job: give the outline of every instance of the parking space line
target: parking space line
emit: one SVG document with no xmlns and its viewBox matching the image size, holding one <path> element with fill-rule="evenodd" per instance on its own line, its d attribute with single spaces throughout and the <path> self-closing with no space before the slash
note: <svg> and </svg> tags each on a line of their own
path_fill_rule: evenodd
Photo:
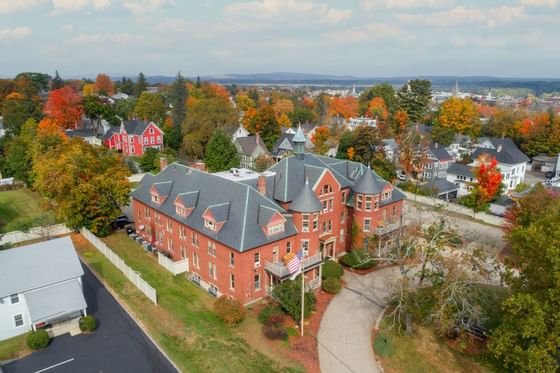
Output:
<svg viewBox="0 0 560 373">
<path fill-rule="evenodd" d="M 74 358 L 72 358 L 67 360 L 53 365 L 43 369 L 39 370 L 33 373 L 39 373 L 44 372 L 51 369 L 62 365 L 70 362 L 74 360 Z"/>
</svg>

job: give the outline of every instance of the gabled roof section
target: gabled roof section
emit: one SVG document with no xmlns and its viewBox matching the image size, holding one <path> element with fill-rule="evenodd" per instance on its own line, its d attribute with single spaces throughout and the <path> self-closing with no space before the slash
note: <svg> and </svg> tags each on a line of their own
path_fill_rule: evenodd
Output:
<svg viewBox="0 0 560 373">
<path fill-rule="evenodd" d="M 148 122 L 139 120 L 126 120 L 122 122 L 122 123 L 128 135 L 141 135 L 146 129 L 150 124 L 152 122 Z"/>
<path fill-rule="evenodd" d="M 225 203 L 221 203 L 213 205 L 208 206 L 207 210 L 211 213 L 214 218 L 216 222 L 221 223 L 227 221 L 228 219 L 230 207 L 230 203 L 228 202 L 223 202 Z"/>
<path fill-rule="evenodd" d="M 510 138 L 503 138 L 489 137 L 487 138 L 480 138 L 479 143 L 483 142 L 483 140 L 487 140 L 493 145 L 494 149 L 479 147 L 477 147 L 473 153 L 473 158 L 475 159 L 482 154 L 487 154 L 495 158 L 500 163 L 513 165 L 514 164 L 525 163 L 529 161 L 529 159 L 515 144 Z"/>
<path fill-rule="evenodd" d="M 119 133 L 120 131 L 120 127 L 116 126 L 111 126 L 107 132 L 103 135 L 103 139 L 109 140 L 112 136 Z"/>
<path fill-rule="evenodd" d="M 277 203 L 258 192 L 253 186 L 237 181 L 227 179 L 176 163 L 173 163 L 156 175 L 147 174 L 141 182 L 139 187 L 132 192 L 132 198 L 155 209 L 159 212 L 179 221 L 194 230 L 206 235 L 211 235 L 214 240 L 237 251 L 242 252 L 292 236 L 297 233 L 291 216 L 284 215 L 285 211 Z M 286 217 L 285 231 L 268 238 L 258 222 L 259 209 L 261 205 L 276 211 Z M 177 217 L 175 202 L 178 196 L 192 198 L 197 191 L 198 195 L 197 203 L 187 217 Z M 168 197 L 159 205 L 151 201 L 150 189 L 154 183 L 168 182 L 173 181 Z M 203 216 L 208 208 L 217 221 L 227 218 L 227 222 L 216 232 L 209 233 L 208 229 L 204 228 L 204 220 Z"/>
<path fill-rule="evenodd" d="M 153 183 L 152 188 L 159 196 L 168 196 L 171 190 L 173 185 L 173 181 L 169 180 L 171 181 L 165 181 Z"/>
<path fill-rule="evenodd" d="M 437 143 L 431 143 L 429 147 L 429 151 L 432 156 L 439 161 L 449 161 L 453 160 L 453 158 L 448 152 L 443 145 L 441 145 Z"/>
<path fill-rule="evenodd" d="M 196 207 L 199 195 L 199 191 L 191 191 L 193 192 L 179 193 L 176 198 L 176 201 L 180 201 L 184 207 L 188 209 Z"/>
<path fill-rule="evenodd" d="M 451 163 L 447 171 L 448 174 L 453 174 L 473 178 L 475 177 L 473 173 L 472 168 L 471 166 L 459 163 Z"/>
<path fill-rule="evenodd" d="M 354 192 L 362 194 L 368 194 L 372 195 L 381 193 L 385 186 L 386 182 L 381 182 L 380 180 L 376 179 L 372 171 L 368 168 L 363 174 L 363 175 L 357 182 L 353 188 Z"/>
<path fill-rule="evenodd" d="M 271 220 L 275 215 L 279 213 L 278 211 L 265 205 L 259 205 L 258 214 L 258 223 L 260 226 L 264 226 L 268 225 Z"/>
<path fill-rule="evenodd" d="M 310 184 L 307 179 L 296 198 L 291 202 L 289 206 L 289 210 L 302 213 L 313 213 L 320 212 L 323 207 L 321 203 L 312 189 Z"/>
<path fill-rule="evenodd" d="M 260 146 L 264 151 L 268 153 L 267 147 L 259 136 L 253 136 L 242 137 L 238 137 L 235 141 L 239 144 L 244 154 L 248 155 L 252 155 L 256 148 Z"/>
</svg>

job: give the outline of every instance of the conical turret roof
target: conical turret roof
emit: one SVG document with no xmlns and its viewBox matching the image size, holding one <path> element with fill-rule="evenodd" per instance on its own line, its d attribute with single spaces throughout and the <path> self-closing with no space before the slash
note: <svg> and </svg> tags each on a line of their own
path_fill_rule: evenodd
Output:
<svg viewBox="0 0 560 373">
<path fill-rule="evenodd" d="M 317 197 L 313 191 L 307 179 L 304 185 L 295 199 L 293 200 L 289 206 L 289 210 L 302 213 L 313 213 L 320 212 L 323 208 L 322 204 Z"/>
<path fill-rule="evenodd" d="M 360 194 L 379 194 L 383 189 L 384 184 L 380 180 L 376 179 L 373 173 L 369 167 L 368 167 L 362 176 L 357 182 L 353 188 L 353 191 Z"/>
</svg>

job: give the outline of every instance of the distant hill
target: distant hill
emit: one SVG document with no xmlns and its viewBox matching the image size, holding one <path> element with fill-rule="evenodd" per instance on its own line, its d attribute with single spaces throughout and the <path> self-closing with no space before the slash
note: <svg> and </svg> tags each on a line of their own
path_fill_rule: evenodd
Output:
<svg viewBox="0 0 560 373">
<path fill-rule="evenodd" d="M 426 79 L 431 81 L 434 90 L 451 90 L 457 81 L 461 90 L 470 91 L 481 91 L 500 88 L 504 89 L 520 88 L 529 90 L 538 95 L 547 92 L 560 92 L 560 79 L 538 78 L 510 78 L 479 76 L 412 76 L 390 77 L 359 77 L 347 75 L 331 75 L 283 72 L 242 74 L 241 73 L 221 74 L 201 76 L 201 79 L 225 84 L 250 85 L 300 85 L 321 87 L 350 87 L 354 85 L 360 87 L 387 82 L 398 88 L 411 79 Z M 160 83 L 167 84 L 172 82 L 175 78 L 174 76 L 157 76 L 147 76 L 148 83 L 153 84 Z M 193 80 L 197 77 L 189 77 Z"/>
</svg>

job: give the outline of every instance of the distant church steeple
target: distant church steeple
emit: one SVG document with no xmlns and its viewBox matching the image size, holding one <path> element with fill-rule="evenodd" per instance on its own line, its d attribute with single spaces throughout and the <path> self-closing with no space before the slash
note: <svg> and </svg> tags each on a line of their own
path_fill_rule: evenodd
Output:
<svg viewBox="0 0 560 373">
<path fill-rule="evenodd" d="M 459 97 L 459 91 L 458 80 L 456 80 L 455 85 L 454 89 L 453 87 L 453 91 L 452 93 L 453 97 Z"/>
</svg>

